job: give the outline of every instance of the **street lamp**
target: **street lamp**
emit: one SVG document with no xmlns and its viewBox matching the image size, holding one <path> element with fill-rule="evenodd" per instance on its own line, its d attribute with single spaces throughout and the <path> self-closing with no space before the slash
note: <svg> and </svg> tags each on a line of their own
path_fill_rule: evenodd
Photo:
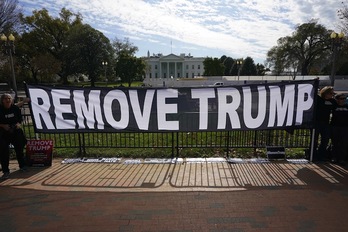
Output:
<svg viewBox="0 0 348 232">
<path fill-rule="evenodd" d="M 331 86 L 334 86 L 336 70 L 336 67 L 337 55 L 341 48 L 342 43 L 344 35 L 341 31 L 341 33 L 332 32 L 330 36 L 331 40 L 332 61 L 332 66 L 330 79 L 331 83 Z"/>
<path fill-rule="evenodd" d="M 103 60 L 102 64 L 104 68 L 105 74 L 106 86 L 108 81 L 108 80 L 106 75 L 108 62 L 104 61 Z"/>
<path fill-rule="evenodd" d="M 238 82 L 239 80 L 240 72 L 243 62 L 243 60 L 238 60 L 236 61 L 238 72 Z"/>
<path fill-rule="evenodd" d="M 9 55 L 11 68 L 12 74 L 12 82 L 13 86 L 12 86 L 15 93 L 15 97 L 14 100 L 17 101 L 17 87 L 15 73 L 14 69 L 13 58 L 12 53 L 15 53 L 15 48 L 14 44 L 15 38 L 11 33 L 8 37 L 6 35 L 2 34 L 0 38 L 4 43 L 3 46 L 5 50 L 6 54 L 8 54 Z"/>
</svg>

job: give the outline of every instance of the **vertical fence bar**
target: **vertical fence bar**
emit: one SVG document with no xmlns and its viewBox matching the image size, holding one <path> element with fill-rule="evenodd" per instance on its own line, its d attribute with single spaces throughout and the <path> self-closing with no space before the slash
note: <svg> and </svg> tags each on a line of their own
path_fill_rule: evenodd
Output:
<svg viewBox="0 0 348 232">
<path fill-rule="evenodd" d="M 81 133 L 78 133 L 78 137 L 79 149 L 79 156 L 81 156 L 82 152 L 81 138 Z"/>
<path fill-rule="evenodd" d="M 179 155 L 179 148 L 180 150 L 179 145 L 179 132 L 174 133 L 176 134 L 176 157 L 180 156 Z"/>
<path fill-rule="evenodd" d="M 230 131 L 227 131 L 227 135 L 226 148 L 227 148 L 226 157 L 229 158 L 229 151 L 230 137 Z"/>
<path fill-rule="evenodd" d="M 172 160 L 174 157 L 174 153 L 175 147 L 174 149 L 175 144 L 174 139 L 174 132 L 170 133 L 172 134 L 171 138 L 172 136 L 172 147 L 171 145 L 172 149 L 170 150 L 172 150 L 171 155 Z"/>
<path fill-rule="evenodd" d="M 316 133 L 314 128 L 313 127 L 312 131 L 311 135 L 312 134 L 310 141 L 310 155 L 309 159 L 312 163 L 313 160 L 313 156 L 314 150 L 315 149 L 317 148 L 314 148 L 315 138 L 315 133 Z"/>
<path fill-rule="evenodd" d="M 258 131 L 256 130 L 255 129 L 254 134 L 253 146 L 256 147 L 257 143 L 257 135 Z"/>
</svg>

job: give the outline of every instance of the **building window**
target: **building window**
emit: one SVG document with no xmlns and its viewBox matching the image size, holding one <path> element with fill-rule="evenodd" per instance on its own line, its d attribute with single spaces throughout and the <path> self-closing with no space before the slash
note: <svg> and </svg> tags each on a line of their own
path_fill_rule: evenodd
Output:
<svg viewBox="0 0 348 232">
<path fill-rule="evenodd" d="M 194 69 L 194 65 L 192 65 L 192 69 Z"/>
<path fill-rule="evenodd" d="M 186 78 L 190 77 L 189 76 L 188 72 L 187 74 L 186 72 Z"/>
<path fill-rule="evenodd" d="M 155 70 L 157 70 L 157 65 L 155 65 Z"/>
<path fill-rule="evenodd" d="M 198 65 L 198 69 L 200 69 L 200 65 Z"/>
<path fill-rule="evenodd" d="M 158 74 L 156 72 L 155 74 L 155 78 L 158 78 Z"/>
<path fill-rule="evenodd" d="M 163 78 L 166 78 L 166 73 L 164 73 L 163 76 Z"/>
<path fill-rule="evenodd" d="M 149 77 L 152 78 L 152 74 L 151 72 Z"/>
<path fill-rule="evenodd" d="M 194 73 L 192 73 L 192 78 L 194 78 Z"/>
<path fill-rule="evenodd" d="M 198 76 L 200 76 L 200 73 L 198 73 Z"/>
<path fill-rule="evenodd" d="M 189 65 L 186 65 L 186 70 L 190 69 L 189 68 Z"/>
</svg>

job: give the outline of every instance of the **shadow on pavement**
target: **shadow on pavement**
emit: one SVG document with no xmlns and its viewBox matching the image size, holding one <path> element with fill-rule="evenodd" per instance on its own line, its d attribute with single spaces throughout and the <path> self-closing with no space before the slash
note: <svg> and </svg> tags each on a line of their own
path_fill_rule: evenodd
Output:
<svg viewBox="0 0 348 232">
<path fill-rule="evenodd" d="M 18 171 L 12 172 L 10 179 L 0 182 L 0 186 L 19 186 L 38 189 L 47 188 L 58 188 L 61 190 L 68 190 L 72 188 L 91 188 L 96 191 L 104 189 L 122 190 L 127 191 L 139 190 L 154 191 L 182 191 L 183 189 L 192 190 L 216 191 L 221 190 L 243 190 L 252 188 L 289 187 L 323 188 L 332 187 L 347 187 L 347 182 L 348 172 L 346 168 L 331 164 L 294 164 L 286 162 L 254 163 L 233 164 L 225 162 L 203 162 L 191 163 L 187 162 L 163 164 L 145 164 L 101 163 L 87 163 L 61 164 L 60 161 L 55 161 L 51 167 L 45 168 L 31 168 L 28 172 L 22 173 Z"/>
</svg>

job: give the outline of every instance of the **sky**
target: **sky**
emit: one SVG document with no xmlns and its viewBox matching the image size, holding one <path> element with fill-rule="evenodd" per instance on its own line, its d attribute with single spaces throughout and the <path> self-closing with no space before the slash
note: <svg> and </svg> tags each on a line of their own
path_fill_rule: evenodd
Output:
<svg viewBox="0 0 348 232">
<path fill-rule="evenodd" d="M 338 31 L 339 19 L 336 12 L 343 7 L 341 1 L 333 0 L 217 0 L 88 0 L 17 0 L 25 15 L 32 15 L 33 10 L 38 10 L 46 8 L 51 16 L 56 17 L 63 7 L 75 13 L 80 13 L 85 23 L 100 31 L 111 40 L 128 38 L 131 43 L 139 48 L 136 57 L 147 56 L 148 50 L 151 55 L 160 53 L 164 55 L 185 53 L 197 57 L 207 57 L 220 58 L 223 54 L 236 59 L 250 57 L 257 63 L 263 64 L 266 59 L 268 50 L 277 45 L 277 40 L 282 37 L 291 35 L 295 30 L 296 26 L 308 22 L 312 19 L 316 19 L 328 29 Z"/>
</svg>

